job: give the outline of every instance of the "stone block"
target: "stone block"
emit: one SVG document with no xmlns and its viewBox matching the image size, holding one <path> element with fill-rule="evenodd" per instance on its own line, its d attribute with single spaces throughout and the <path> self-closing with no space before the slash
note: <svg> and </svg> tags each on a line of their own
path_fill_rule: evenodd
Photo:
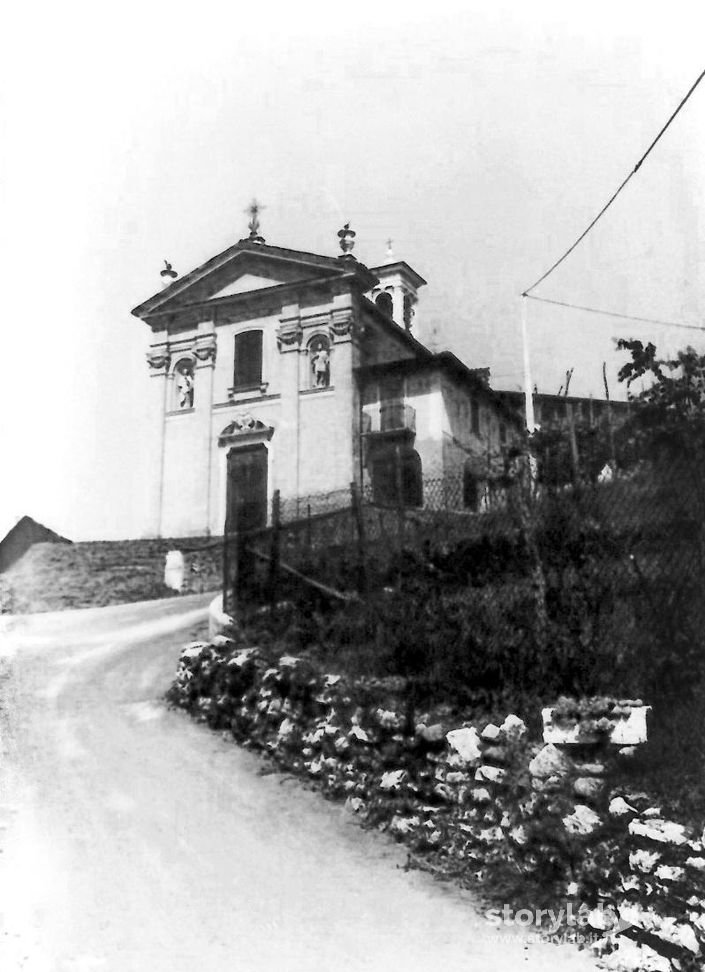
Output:
<svg viewBox="0 0 705 972">
<path fill-rule="evenodd" d="M 613 745 L 632 746 L 642 744 L 647 741 L 647 715 L 651 710 L 651 706 L 632 706 L 629 716 L 624 720 L 619 720 L 610 734 L 610 740 Z"/>
<path fill-rule="evenodd" d="M 680 846 L 688 842 L 684 826 L 675 822 L 657 819 L 649 820 L 643 822 L 635 819 L 629 823 L 629 833 L 634 836 L 641 837 L 652 842 L 660 844 L 670 844 L 674 846 Z"/>
<path fill-rule="evenodd" d="M 483 730 L 481 734 L 481 739 L 485 742 L 490 743 L 494 743 L 502 736 L 501 728 L 490 722 Z"/>
<path fill-rule="evenodd" d="M 449 731 L 445 736 L 451 749 L 455 752 L 467 763 L 474 763 L 479 761 L 481 756 L 480 738 L 475 727 L 465 727 Z"/>
<path fill-rule="evenodd" d="M 473 802 L 484 804 L 491 802 L 492 798 L 490 792 L 484 787 L 475 787 L 470 792 L 470 796 Z"/>
<path fill-rule="evenodd" d="M 544 742 L 563 746 L 580 745 L 596 745 L 608 743 L 624 747 L 640 745 L 647 741 L 647 716 L 652 707 L 637 704 L 621 703 L 617 710 L 619 714 L 598 720 L 597 727 L 588 729 L 583 722 L 577 721 L 569 725 L 561 725 L 554 722 L 555 707 L 547 707 L 542 710 Z M 596 731 L 604 724 L 605 732 Z"/>
<path fill-rule="evenodd" d="M 515 741 L 526 736 L 529 731 L 524 721 L 519 717 L 513 714 L 509 714 L 505 719 L 500 727 L 501 732 L 505 738 Z"/>
<path fill-rule="evenodd" d="M 610 802 L 608 810 L 612 816 L 621 817 L 629 814 L 633 815 L 637 815 L 637 810 L 631 806 L 621 797 L 615 797 Z"/>
<path fill-rule="evenodd" d="M 595 802 L 600 798 L 604 790 L 605 785 L 603 781 L 594 777 L 579 777 L 574 781 L 573 788 L 575 795 L 585 800 Z"/>
<path fill-rule="evenodd" d="M 601 817 L 596 812 L 586 805 L 578 804 L 573 813 L 563 818 L 563 824 L 568 832 L 576 836 L 588 836 L 594 832 L 602 823 Z"/>
<path fill-rule="evenodd" d="M 572 765 L 569 759 L 554 745 L 549 743 L 542 748 L 529 764 L 529 772 L 533 777 L 546 778 L 553 776 L 563 776 L 571 771 Z"/>
<path fill-rule="evenodd" d="M 506 770 L 498 767 L 486 765 L 483 764 L 477 768 L 475 775 L 475 780 L 478 782 L 488 782 L 497 783 L 502 782 L 506 775 Z"/>
<path fill-rule="evenodd" d="M 407 775 L 405 770 L 395 770 L 395 771 L 384 772 L 379 784 L 380 788 L 384 790 L 389 790 L 398 789 L 405 780 Z"/>
<path fill-rule="evenodd" d="M 439 723 L 429 726 L 421 725 L 417 727 L 416 731 L 426 742 L 433 743 L 440 742 L 444 736 L 444 727 Z"/>
<path fill-rule="evenodd" d="M 636 850 L 629 853 L 629 865 L 631 870 L 639 873 L 646 874 L 653 872 L 654 868 L 659 864 L 661 857 L 659 851 Z"/>
</svg>

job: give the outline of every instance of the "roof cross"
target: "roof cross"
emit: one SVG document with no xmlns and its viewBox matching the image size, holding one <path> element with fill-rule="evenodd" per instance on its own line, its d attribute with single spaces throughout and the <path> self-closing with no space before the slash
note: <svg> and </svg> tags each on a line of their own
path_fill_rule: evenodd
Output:
<svg viewBox="0 0 705 972">
<path fill-rule="evenodd" d="M 264 239 L 260 234 L 260 221 L 259 216 L 264 207 L 254 197 L 252 201 L 244 212 L 250 216 L 248 224 L 250 232 L 249 239 L 254 242 L 263 243 Z"/>
</svg>

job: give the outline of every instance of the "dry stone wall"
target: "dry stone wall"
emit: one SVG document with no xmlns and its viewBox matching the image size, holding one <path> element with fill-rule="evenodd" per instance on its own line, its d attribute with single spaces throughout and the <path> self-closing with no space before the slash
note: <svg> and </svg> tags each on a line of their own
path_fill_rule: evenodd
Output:
<svg viewBox="0 0 705 972">
<path fill-rule="evenodd" d="M 273 661 L 259 648 L 243 648 L 223 635 L 185 648 L 168 698 L 211 726 L 269 754 L 282 767 L 316 781 L 325 794 L 344 801 L 345 809 L 366 825 L 380 827 L 407 844 L 413 857 L 466 882 L 482 881 L 494 900 L 531 904 L 526 895 L 545 895 L 541 903 L 582 915 L 581 931 L 607 969 L 688 972 L 702 968 L 705 954 L 705 849 L 702 836 L 663 816 L 644 793 L 633 792 L 621 782 L 625 764 L 646 741 L 647 707 L 639 700 L 562 700 L 543 712 L 543 740 L 532 740 L 523 720 L 510 713 L 500 724 L 452 726 L 442 710 L 408 716 L 402 679 L 352 679 L 319 671 L 309 659 L 284 655 Z"/>
</svg>

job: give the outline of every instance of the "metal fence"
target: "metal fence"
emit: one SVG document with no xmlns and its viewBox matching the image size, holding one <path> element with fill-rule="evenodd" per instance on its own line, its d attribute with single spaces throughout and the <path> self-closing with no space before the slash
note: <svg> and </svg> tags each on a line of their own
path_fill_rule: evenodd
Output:
<svg viewBox="0 0 705 972">
<path fill-rule="evenodd" d="M 474 510 L 467 507 L 467 492 L 461 477 L 427 478 L 423 484 L 423 504 L 417 507 L 375 503 L 370 490 L 356 488 L 289 499 L 275 494 L 268 527 L 224 539 L 224 590 L 226 605 L 232 609 L 238 597 L 256 605 L 316 596 L 340 603 L 381 589 L 410 574 L 434 576 L 441 584 L 464 586 L 502 610 L 509 587 L 534 599 L 539 630 L 551 616 L 575 627 L 576 636 L 604 637 L 619 641 L 620 631 L 613 624 L 607 637 L 599 623 L 611 610 L 626 630 L 642 624 L 685 631 L 705 630 L 705 479 L 684 456 L 682 463 L 665 466 L 649 462 L 635 463 L 629 471 L 568 485 L 553 486 L 537 481 L 528 462 L 492 489 L 485 487 Z"/>
</svg>

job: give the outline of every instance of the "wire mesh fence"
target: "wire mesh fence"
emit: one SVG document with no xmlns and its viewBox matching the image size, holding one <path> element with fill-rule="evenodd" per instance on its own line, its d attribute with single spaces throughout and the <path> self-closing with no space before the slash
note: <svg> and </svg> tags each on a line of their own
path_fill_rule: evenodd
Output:
<svg viewBox="0 0 705 972">
<path fill-rule="evenodd" d="M 527 459 L 491 488 L 487 483 L 470 504 L 462 477 L 426 478 L 419 506 L 375 502 L 372 490 L 355 488 L 291 499 L 275 495 L 267 527 L 225 538 L 225 602 L 232 610 L 238 597 L 252 604 L 310 599 L 312 595 L 340 604 L 395 587 L 406 577 L 421 578 L 492 613 L 493 637 L 510 642 L 521 628 L 529 626 L 540 642 L 560 631 L 576 643 L 619 656 L 626 643 L 648 644 L 649 652 L 673 639 L 689 639 L 700 646 L 705 625 L 705 475 L 684 456 L 682 462 L 666 465 L 647 460 L 633 464 L 629 471 L 562 484 L 544 482 Z"/>
</svg>

